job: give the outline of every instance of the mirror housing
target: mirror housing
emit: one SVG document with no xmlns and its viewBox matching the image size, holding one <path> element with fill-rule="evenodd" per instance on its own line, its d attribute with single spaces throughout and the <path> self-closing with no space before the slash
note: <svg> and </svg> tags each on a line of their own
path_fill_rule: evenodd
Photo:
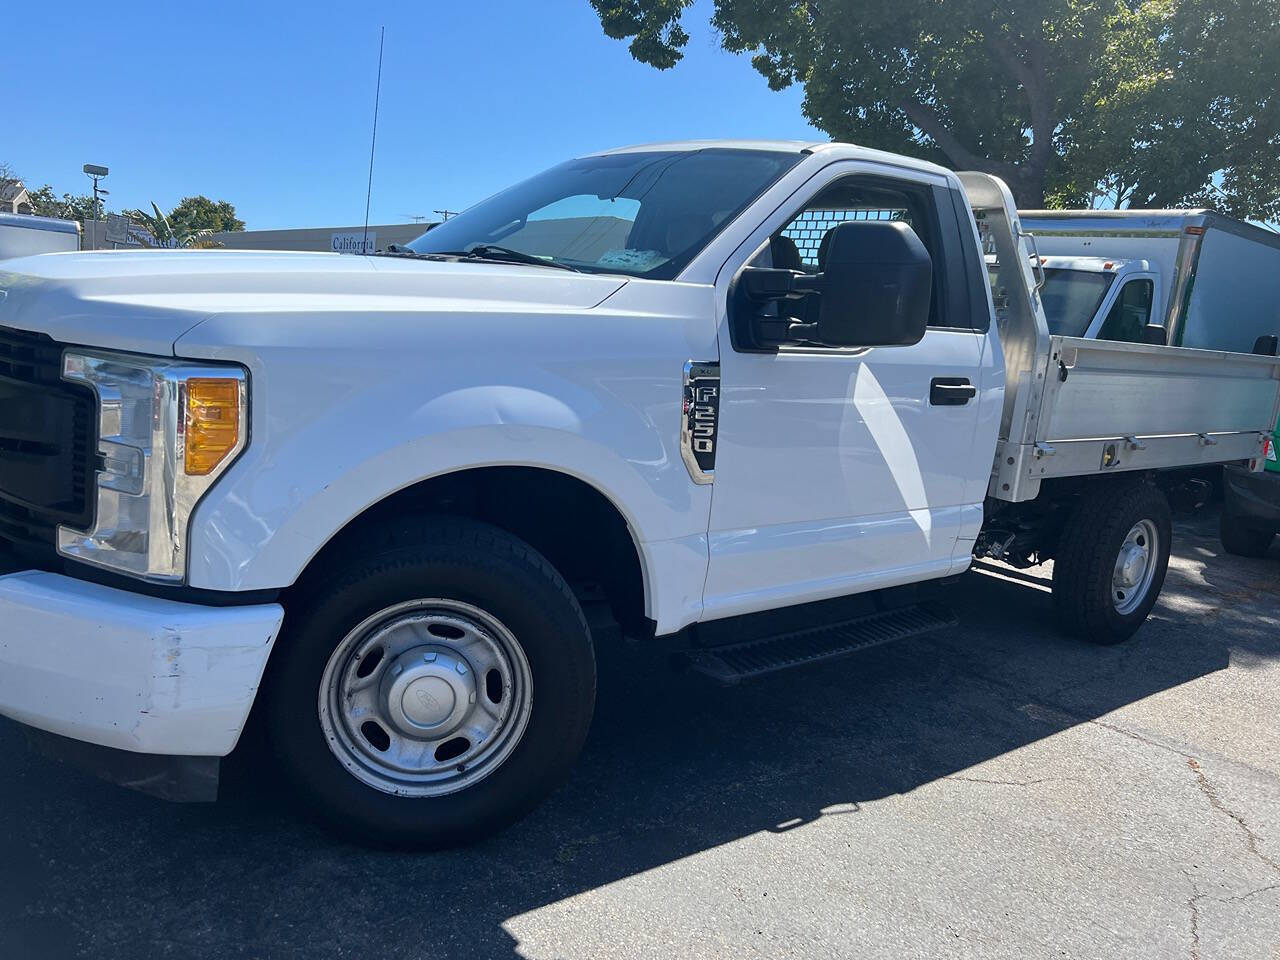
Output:
<svg viewBox="0 0 1280 960">
<path fill-rule="evenodd" d="M 1144 326 L 1142 342 L 1149 345 L 1159 345 L 1164 346 L 1168 344 L 1168 338 L 1166 326 L 1150 323 Z"/>
<path fill-rule="evenodd" d="M 1274 356 L 1280 355 L 1280 337 L 1274 335 L 1263 335 L 1256 338 L 1252 352 L 1257 355 Z"/>
<path fill-rule="evenodd" d="M 929 317 L 932 294 L 932 262 L 928 252 L 912 228 L 902 221 L 847 221 L 832 228 L 822 279 L 822 297 L 817 326 L 818 339 L 826 345 L 851 347 L 908 346 L 919 342 L 924 337 Z"/>
<path fill-rule="evenodd" d="M 792 270 L 745 266 L 735 277 L 729 289 L 730 331 L 735 350 L 770 353 L 783 343 L 811 343 L 839 347 L 906 346 L 922 340 L 928 323 L 932 293 L 932 261 L 922 242 L 906 223 L 899 221 L 849 221 L 832 228 L 824 241 L 823 272 L 815 275 Z"/>
</svg>

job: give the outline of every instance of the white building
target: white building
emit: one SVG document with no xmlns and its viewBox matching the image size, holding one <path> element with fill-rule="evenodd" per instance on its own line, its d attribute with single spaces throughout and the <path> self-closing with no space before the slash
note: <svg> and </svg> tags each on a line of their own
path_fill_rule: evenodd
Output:
<svg viewBox="0 0 1280 960">
<path fill-rule="evenodd" d="M 21 180 L 2 180 L 0 184 L 0 213 L 19 214 L 32 214 L 33 210 L 28 192 Z"/>
<path fill-rule="evenodd" d="M 400 224 L 370 224 L 367 229 L 360 225 L 356 226 L 222 232 L 211 235 L 210 239 L 226 249 L 309 251 L 347 253 L 371 252 L 384 249 L 393 244 L 407 244 L 437 224 L 429 222 Z"/>
</svg>

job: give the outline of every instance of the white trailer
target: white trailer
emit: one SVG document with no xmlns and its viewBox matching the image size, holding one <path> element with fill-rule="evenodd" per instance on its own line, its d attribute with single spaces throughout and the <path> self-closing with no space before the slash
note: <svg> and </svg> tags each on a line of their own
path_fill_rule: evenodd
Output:
<svg viewBox="0 0 1280 960">
<path fill-rule="evenodd" d="M 74 221 L 28 215 L 8 214 L 0 213 L 0 260 L 53 252 L 74 252 L 80 249 L 80 224 Z"/>
<path fill-rule="evenodd" d="M 1112 312 L 1150 313 L 1150 323 L 1165 326 L 1169 345 L 1250 353 L 1258 337 L 1280 333 L 1280 234 L 1208 210 L 1149 211 L 1031 210 L 1018 212 L 1045 263 L 1050 287 L 1058 287 L 1064 301 L 1071 290 L 1085 298 L 1083 287 L 1101 290 L 1093 319 L 1080 334 L 1108 339 L 1100 330 Z M 1047 298 L 1046 308 L 1051 326 L 1062 321 Z M 1078 281 L 1073 288 L 1066 280 Z"/>
</svg>

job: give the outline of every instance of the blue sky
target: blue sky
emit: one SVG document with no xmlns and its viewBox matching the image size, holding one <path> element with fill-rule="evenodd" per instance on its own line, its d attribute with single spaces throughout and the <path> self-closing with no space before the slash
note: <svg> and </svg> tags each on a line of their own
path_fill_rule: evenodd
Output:
<svg viewBox="0 0 1280 960">
<path fill-rule="evenodd" d="M 85 3 L 57 1 L 21 7 L 22 34 L 42 42 L 0 46 L 0 88 L 13 97 L 0 139 L 0 155 L 33 185 L 50 182 L 57 191 L 86 192 L 85 162 L 109 165 L 110 208 L 172 206 L 184 195 L 199 193 L 233 202 L 250 229 L 355 224 L 363 219 L 379 26 L 387 28 L 371 222 L 398 222 L 442 208 L 461 209 L 499 188 L 567 157 L 600 148 L 661 139 L 734 136 L 826 139 L 801 116 L 799 88 L 773 93 L 747 60 L 722 51 L 709 24 L 710 0 L 699 0 L 686 20 L 692 37 L 684 62 L 664 73 L 632 61 L 625 44 L 605 37 L 587 0 L 420 0 L 416 3 Z"/>
</svg>

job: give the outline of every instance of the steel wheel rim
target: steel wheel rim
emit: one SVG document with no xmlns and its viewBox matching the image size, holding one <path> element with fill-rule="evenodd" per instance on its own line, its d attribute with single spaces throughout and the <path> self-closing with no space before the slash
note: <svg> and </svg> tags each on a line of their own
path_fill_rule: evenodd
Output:
<svg viewBox="0 0 1280 960">
<path fill-rule="evenodd" d="M 1159 534 L 1154 522 L 1145 518 L 1132 526 L 1118 552 L 1111 583 L 1111 598 L 1116 611 L 1122 615 L 1130 614 L 1139 607 L 1147 597 L 1155 574 L 1159 549 Z"/>
<path fill-rule="evenodd" d="M 527 727 L 532 707 L 532 675 L 525 652 L 512 632 L 495 617 L 480 608 L 459 601 L 433 598 L 405 602 L 382 610 L 365 619 L 344 637 L 330 656 L 321 678 L 318 700 L 319 720 L 330 750 L 350 773 L 369 786 L 389 794 L 417 797 L 443 796 L 467 788 L 498 769 L 519 743 Z"/>
</svg>

